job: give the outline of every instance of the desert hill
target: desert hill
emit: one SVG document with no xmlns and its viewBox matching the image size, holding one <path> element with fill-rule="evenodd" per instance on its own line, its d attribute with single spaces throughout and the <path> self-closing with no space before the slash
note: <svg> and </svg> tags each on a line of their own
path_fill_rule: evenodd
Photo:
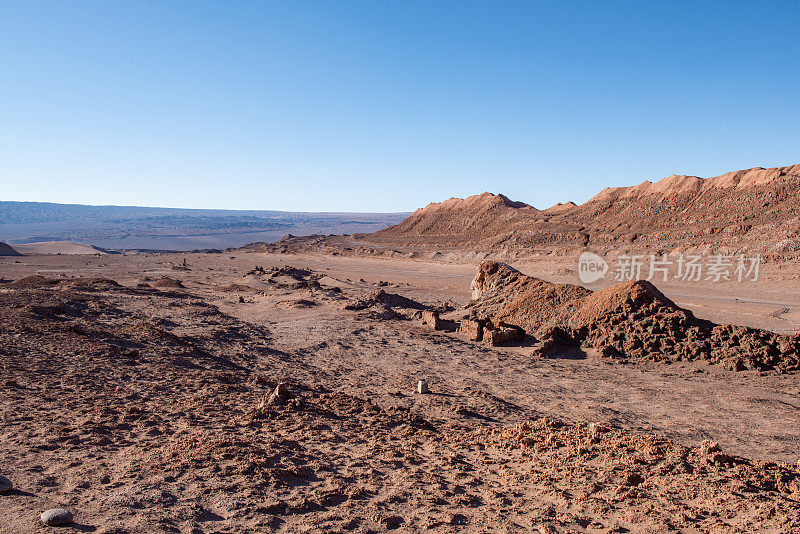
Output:
<svg viewBox="0 0 800 534">
<path fill-rule="evenodd" d="M 503 195 L 496 195 L 486 192 L 465 199 L 453 198 L 440 203 L 433 203 L 416 211 L 400 223 L 387 230 L 376 232 L 376 236 L 400 236 L 450 239 L 455 237 L 461 240 L 486 239 L 502 234 L 511 225 L 517 224 L 521 221 L 545 219 L 537 209 L 525 203 L 512 201 Z"/>
<path fill-rule="evenodd" d="M 706 179 L 695 176 L 672 175 L 657 182 L 646 181 L 636 186 L 607 188 L 582 205 L 570 203 L 558 204 L 542 211 L 521 202 L 512 202 L 502 195 L 483 194 L 463 199 L 453 199 L 419 209 L 403 222 L 366 236 L 365 240 L 381 243 L 445 246 L 476 246 L 482 248 L 521 248 L 539 245 L 595 246 L 632 244 L 663 248 L 680 246 L 711 245 L 755 252 L 797 252 L 800 248 L 800 165 L 778 168 L 755 168 L 737 171 Z"/>
<path fill-rule="evenodd" d="M 0 241 L 0 256 L 17 256 L 22 255 L 18 251 L 6 243 Z"/>
<path fill-rule="evenodd" d="M 569 224 L 557 229 L 549 223 L 551 212 L 539 210 L 525 203 L 512 201 L 503 195 L 485 192 L 465 199 L 453 198 L 441 203 L 434 203 L 418 210 L 401 223 L 366 236 L 367 241 L 402 244 L 465 247 L 476 245 L 492 247 L 521 245 L 525 243 L 544 243 L 561 241 L 568 232 L 577 233 L 581 225 Z"/>
<path fill-rule="evenodd" d="M 565 214 L 583 221 L 593 239 L 601 243 L 642 240 L 653 243 L 686 241 L 690 243 L 718 242 L 725 245 L 770 240 L 773 247 L 777 245 L 792 248 L 792 244 L 779 242 L 800 237 L 800 206 L 797 201 L 800 190 L 800 164 L 789 167 L 766 169 L 758 168 L 733 172 L 707 179 L 690 176 L 671 176 L 655 183 L 645 182 L 635 187 L 607 189 L 577 208 Z"/>
</svg>

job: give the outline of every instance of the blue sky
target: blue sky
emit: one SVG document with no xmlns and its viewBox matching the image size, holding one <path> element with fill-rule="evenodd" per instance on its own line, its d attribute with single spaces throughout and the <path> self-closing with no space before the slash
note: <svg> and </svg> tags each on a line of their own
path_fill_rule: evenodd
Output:
<svg viewBox="0 0 800 534">
<path fill-rule="evenodd" d="M 0 2 L 0 200 L 298 211 L 405 211 L 447 198 L 492 191 L 544 208 L 559 201 L 583 202 L 605 186 L 629 185 L 675 173 L 711 176 L 739 168 L 800 164 L 800 2 L 579 2 L 285 1 L 281 2 L 79 1 L 36 2 Z"/>
</svg>

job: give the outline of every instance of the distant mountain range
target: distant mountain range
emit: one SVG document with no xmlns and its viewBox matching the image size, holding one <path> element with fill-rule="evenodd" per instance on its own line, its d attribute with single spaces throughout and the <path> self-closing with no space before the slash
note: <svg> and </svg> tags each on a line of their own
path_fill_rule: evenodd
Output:
<svg viewBox="0 0 800 534">
<path fill-rule="evenodd" d="M 654 183 L 646 181 L 636 186 L 605 189 L 581 206 L 566 202 L 541 211 L 523 202 L 513 202 L 504 196 L 485 193 L 464 199 L 455 198 L 419 209 L 402 222 L 361 238 L 377 243 L 437 246 L 521 249 L 539 245 L 613 247 L 632 244 L 660 249 L 713 245 L 742 250 L 797 253 L 800 249 L 800 165 L 778 168 L 756 168 L 732 172 L 712 178 L 673 175 Z"/>
<path fill-rule="evenodd" d="M 705 179 L 694 176 L 673 175 L 654 183 L 646 181 L 636 186 L 607 188 L 583 204 L 561 203 L 544 210 L 491 193 L 433 203 L 412 213 L 303 213 L 272 211 L 199 210 L 170 208 L 71 205 L 29 202 L 0 202 L 0 240 L 13 244 L 47 241 L 73 241 L 110 249 L 144 249 L 183 250 L 237 247 L 251 242 L 273 242 L 285 235 L 356 234 L 357 239 L 377 244 L 422 246 L 432 248 L 465 248 L 530 250 L 535 247 L 569 247 L 619 248 L 630 245 L 664 251 L 697 247 L 722 247 L 735 251 L 797 254 L 800 250 L 800 165 L 776 168 L 752 168 Z"/>
<path fill-rule="evenodd" d="M 254 241 L 274 241 L 288 233 L 297 235 L 372 232 L 403 220 L 409 213 L 311 213 L 275 211 L 190 209 L 119 206 L 96 206 L 69 204 L 0 201 L 0 240 L 11 244 L 50 241 L 70 241 L 117 249 L 154 249 L 181 250 L 234 247 Z"/>
</svg>

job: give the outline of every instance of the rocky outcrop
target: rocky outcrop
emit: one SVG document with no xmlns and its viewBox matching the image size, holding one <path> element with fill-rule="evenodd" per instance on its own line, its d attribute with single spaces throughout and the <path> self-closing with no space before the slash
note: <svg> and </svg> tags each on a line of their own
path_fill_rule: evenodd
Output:
<svg viewBox="0 0 800 534">
<path fill-rule="evenodd" d="M 657 361 L 704 360 L 725 365 L 734 370 L 755 369 L 800 370 L 800 335 L 786 336 L 766 331 L 732 325 L 721 325 L 698 319 L 689 311 L 678 306 L 647 281 L 623 282 L 595 292 L 576 286 L 549 283 L 523 274 L 502 263 L 486 261 L 481 264 L 472 283 L 474 300 L 468 305 L 472 315 L 479 319 L 501 325 L 515 325 L 524 329 L 542 343 L 541 350 L 550 350 L 558 345 L 571 344 L 598 349 L 603 356 L 612 358 Z"/>
<path fill-rule="evenodd" d="M 473 300 L 469 306 L 472 315 L 479 319 L 490 319 L 497 324 L 504 322 L 518 326 L 531 334 L 542 328 L 553 326 L 567 327 L 570 318 L 575 312 L 582 299 L 592 293 L 588 289 L 568 284 L 554 284 L 525 275 L 503 263 L 492 261 L 484 261 L 479 266 L 471 285 Z"/>
</svg>

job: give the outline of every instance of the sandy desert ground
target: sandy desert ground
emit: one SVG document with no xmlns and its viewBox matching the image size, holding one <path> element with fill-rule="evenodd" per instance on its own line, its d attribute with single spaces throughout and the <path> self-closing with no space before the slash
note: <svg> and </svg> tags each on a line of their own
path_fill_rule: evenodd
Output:
<svg viewBox="0 0 800 534">
<path fill-rule="evenodd" d="M 1 374 L 1 471 L 15 486 L 0 498 L 4 511 L 0 532 L 45 532 L 38 514 L 57 505 L 71 510 L 75 521 L 67 530 L 82 532 L 416 532 L 790 532 L 800 530 L 800 380 L 797 373 L 750 369 L 738 372 L 703 361 L 620 363 L 593 350 L 561 349 L 543 356 L 525 341 L 500 348 L 469 340 L 463 333 L 434 330 L 416 320 L 420 308 L 461 309 L 469 300 L 476 262 L 235 252 L 216 254 L 57 256 L 0 257 Z M 798 331 L 797 267 L 767 264 L 760 282 L 747 286 L 690 285 L 661 287 L 665 294 L 701 318 L 790 333 Z M 573 281 L 572 258 L 530 258 L 513 265 L 524 272 L 554 282 Z M 427 380 L 431 393 L 417 394 L 417 380 Z"/>
</svg>

